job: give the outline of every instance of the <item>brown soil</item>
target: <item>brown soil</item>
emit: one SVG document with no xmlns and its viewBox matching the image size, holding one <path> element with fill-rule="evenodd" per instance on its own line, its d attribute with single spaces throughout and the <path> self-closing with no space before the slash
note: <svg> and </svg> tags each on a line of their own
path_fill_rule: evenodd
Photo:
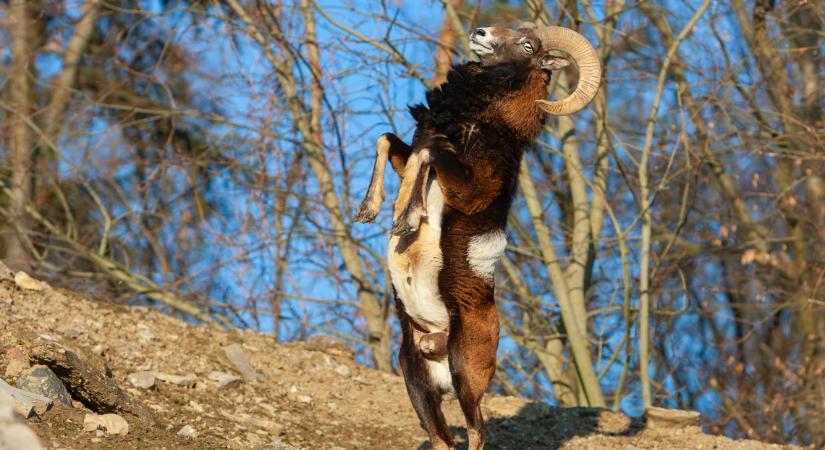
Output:
<svg viewBox="0 0 825 450">
<path fill-rule="evenodd" d="M 101 301 L 90 301 L 68 291 L 47 287 L 41 291 L 24 291 L 10 279 L 0 279 L 0 377 L 8 364 L 7 350 L 16 347 L 25 351 L 33 363 L 55 364 L 42 354 L 62 348 L 75 355 L 85 368 L 74 371 L 79 380 L 64 380 L 75 401 L 73 408 L 57 405 L 42 416 L 27 420 L 45 447 L 79 449 L 114 448 L 175 449 L 179 448 L 358 449 L 421 449 L 430 448 L 408 401 L 402 378 L 356 364 L 347 346 L 328 338 L 279 345 L 272 337 L 254 332 L 226 332 L 202 326 L 193 326 L 154 310 L 124 307 Z M 487 396 L 483 407 L 490 434 L 488 449 L 759 449 L 788 447 L 703 434 L 698 427 L 657 430 L 645 426 L 642 419 L 632 420 L 620 414 L 584 408 L 558 409 L 519 398 Z M 221 387 L 207 377 L 213 370 L 241 375 L 225 356 L 222 346 L 240 342 L 252 366 L 265 378 Z M 85 413 L 117 412 L 131 425 L 127 436 L 101 436 L 81 430 Z M 193 388 L 160 382 L 148 390 L 132 387 L 127 376 L 138 371 L 155 371 L 178 375 L 195 375 L 198 381 Z M 460 410 L 453 400 L 445 403 L 446 414 L 461 447 L 466 448 L 466 435 Z M 180 437 L 176 432 L 189 424 L 199 433 L 197 438 Z"/>
</svg>

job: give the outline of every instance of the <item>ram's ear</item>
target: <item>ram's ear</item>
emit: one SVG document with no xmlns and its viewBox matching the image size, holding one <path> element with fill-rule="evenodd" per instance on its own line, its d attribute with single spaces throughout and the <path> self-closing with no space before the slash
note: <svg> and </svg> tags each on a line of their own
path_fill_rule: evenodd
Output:
<svg viewBox="0 0 825 450">
<path fill-rule="evenodd" d="M 526 22 L 521 22 L 514 28 L 517 30 L 533 30 L 537 28 L 537 26 L 534 22 L 530 22 L 524 21 Z"/>
<path fill-rule="evenodd" d="M 551 71 L 556 71 L 564 68 L 571 64 L 570 60 L 564 56 L 559 56 L 550 54 L 546 54 L 541 57 L 539 64 L 541 69 Z"/>
</svg>

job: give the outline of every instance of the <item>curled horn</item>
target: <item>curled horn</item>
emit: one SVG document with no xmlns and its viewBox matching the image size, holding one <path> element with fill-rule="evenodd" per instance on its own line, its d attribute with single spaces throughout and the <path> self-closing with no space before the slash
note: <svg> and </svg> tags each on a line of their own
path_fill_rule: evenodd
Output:
<svg viewBox="0 0 825 450">
<path fill-rule="evenodd" d="M 542 50 L 557 50 L 568 54 L 579 70 L 579 80 L 575 91 L 567 97 L 559 101 L 537 100 L 538 106 L 547 113 L 558 116 L 576 113 L 587 105 L 596 95 L 600 87 L 602 70 L 599 58 L 593 46 L 580 34 L 568 28 L 553 26 L 537 27 L 535 31 L 542 42 Z"/>
</svg>

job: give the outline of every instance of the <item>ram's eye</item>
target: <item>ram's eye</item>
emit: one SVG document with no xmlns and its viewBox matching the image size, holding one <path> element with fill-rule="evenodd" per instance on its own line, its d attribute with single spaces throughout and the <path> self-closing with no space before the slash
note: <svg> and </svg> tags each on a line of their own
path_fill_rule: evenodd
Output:
<svg viewBox="0 0 825 450">
<path fill-rule="evenodd" d="M 532 54 L 534 50 L 533 46 L 529 41 L 525 41 L 523 44 L 523 46 L 524 50 L 529 54 Z"/>
</svg>

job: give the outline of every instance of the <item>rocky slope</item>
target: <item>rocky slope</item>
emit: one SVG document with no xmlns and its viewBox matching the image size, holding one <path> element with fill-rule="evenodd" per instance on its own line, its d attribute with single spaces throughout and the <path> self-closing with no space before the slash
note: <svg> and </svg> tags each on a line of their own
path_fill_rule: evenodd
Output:
<svg viewBox="0 0 825 450">
<path fill-rule="evenodd" d="M 44 448 L 58 449 L 133 448 L 400 449 L 430 448 L 408 401 L 401 378 L 357 365 L 345 344 L 321 336 L 301 343 L 278 344 L 269 336 L 251 332 L 227 332 L 202 326 L 192 326 L 154 310 L 131 308 L 85 298 L 12 273 L 0 265 L 0 377 L 8 383 L 6 390 L 21 388 L 42 392 L 53 398 L 51 406 L 33 401 L 30 410 L 17 403 L 17 410 L 32 417 L 25 419 L 9 412 L 10 398 L 0 392 L 0 449 L 33 448 L 21 440 L 32 429 Z M 487 449 L 757 449 L 786 447 L 703 434 L 698 426 L 630 419 L 621 414 L 582 408 L 561 410 L 517 398 L 488 396 L 484 406 L 491 437 Z M 456 402 L 446 402 L 447 416 L 461 444 L 466 436 Z M 103 414 L 113 414 L 125 421 L 120 422 Z"/>
</svg>

